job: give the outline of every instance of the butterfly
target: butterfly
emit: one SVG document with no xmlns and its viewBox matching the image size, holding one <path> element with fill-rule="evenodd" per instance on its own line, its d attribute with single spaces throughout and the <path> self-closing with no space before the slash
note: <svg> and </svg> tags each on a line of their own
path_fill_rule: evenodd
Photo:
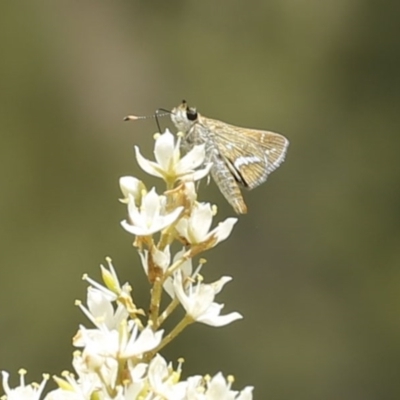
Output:
<svg viewBox="0 0 400 400">
<path fill-rule="evenodd" d="M 184 134 L 184 143 L 188 151 L 198 144 L 205 144 L 206 162 L 212 162 L 211 174 L 219 189 L 228 202 L 238 214 L 244 214 L 248 211 L 240 189 L 245 188 L 251 190 L 265 182 L 269 174 L 275 170 L 284 160 L 290 142 L 283 135 L 268 131 L 239 127 L 214 119 L 206 117 L 197 112 L 196 108 L 189 107 L 185 100 L 180 105 L 172 109 L 170 113 L 171 119 L 177 129 Z"/>
</svg>

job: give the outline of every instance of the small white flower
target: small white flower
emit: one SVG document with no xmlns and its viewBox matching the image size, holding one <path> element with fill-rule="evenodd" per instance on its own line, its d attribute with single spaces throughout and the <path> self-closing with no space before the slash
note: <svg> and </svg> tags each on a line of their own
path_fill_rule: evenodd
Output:
<svg viewBox="0 0 400 400">
<path fill-rule="evenodd" d="M 121 201 L 128 204 L 129 197 L 132 195 L 138 205 L 139 202 L 142 195 L 142 191 L 146 189 L 143 182 L 134 177 L 128 176 L 124 176 L 119 179 L 119 185 L 124 197 Z"/>
<path fill-rule="evenodd" d="M 231 390 L 232 379 L 225 379 L 220 371 L 209 381 L 207 383 L 207 388 L 205 394 L 205 399 L 216 400 L 220 399 L 235 400 L 252 400 L 252 387 L 246 387 L 238 396 L 238 391 Z"/>
<path fill-rule="evenodd" d="M 149 364 L 148 375 L 149 384 L 153 392 L 158 394 L 161 398 L 169 400 L 175 400 L 184 399 L 187 383 L 183 381 L 179 382 L 180 370 L 178 373 L 174 372 L 161 355 L 157 354 L 156 355 Z"/>
<path fill-rule="evenodd" d="M 180 156 L 180 138 L 175 142 L 174 137 L 168 129 L 163 134 L 159 135 L 156 140 L 154 152 L 156 162 L 150 161 L 144 158 L 141 154 L 139 148 L 135 146 L 136 157 L 139 165 L 143 170 L 149 174 L 163 179 L 167 182 L 173 182 L 187 178 L 195 181 L 201 179 L 209 173 L 212 164 L 207 164 L 202 170 L 194 170 L 203 164 L 205 156 L 205 151 L 204 144 L 194 146 L 192 150 L 187 153 L 182 159 Z"/>
<path fill-rule="evenodd" d="M 121 222 L 121 224 L 125 230 L 137 236 L 147 236 L 164 229 L 176 221 L 184 207 L 178 207 L 169 213 L 165 213 L 165 196 L 158 196 L 154 188 L 142 198 L 142 203 L 140 209 L 136 206 L 133 196 L 130 196 L 128 206 L 129 222 L 125 220 Z"/>
<path fill-rule="evenodd" d="M 170 247 L 166 246 L 164 250 L 162 251 L 155 247 L 151 248 L 151 254 L 152 260 L 157 267 L 161 268 L 163 272 L 169 267 L 171 258 L 170 251 Z M 141 259 L 142 265 L 146 274 L 149 275 L 149 250 L 143 250 L 138 252 Z"/>
<path fill-rule="evenodd" d="M 185 399 L 196 400 L 252 400 L 252 393 L 253 387 L 245 387 L 240 393 L 237 391 L 231 390 L 231 385 L 234 379 L 230 377 L 226 378 L 219 372 L 212 378 L 205 379 L 200 376 L 195 376 L 187 378 L 187 390 Z"/>
<path fill-rule="evenodd" d="M 95 370 L 104 366 L 110 366 L 118 365 L 118 361 L 135 357 L 141 358 L 143 354 L 157 347 L 162 340 L 163 330 L 154 332 L 149 325 L 140 332 L 136 323 L 131 324 L 121 323 L 119 329 L 110 331 L 95 329 L 87 329 L 81 326 L 77 335 L 75 336 L 73 344 L 78 347 L 84 347 L 84 351 L 82 357 L 90 369 Z"/>
<path fill-rule="evenodd" d="M 54 390 L 50 392 L 46 395 L 45 400 L 81 400 L 89 397 L 91 393 L 87 393 L 87 397 L 84 396 L 84 393 L 77 393 L 76 391 L 72 391 L 59 388 Z"/>
<path fill-rule="evenodd" d="M 154 332 L 150 326 L 148 326 L 139 333 L 137 325 L 133 323 L 133 328 L 130 334 L 126 340 L 120 338 L 118 345 L 119 345 L 118 353 L 121 358 L 140 357 L 144 353 L 148 351 L 152 350 L 160 344 L 164 330 Z"/>
<path fill-rule="evenodd" d="M 192 277 L 193 269 L 192 264 L 192 260 L 193 259 L 189 258 L 182 262 L 182 263 L 179 268 L 183 276 L 183 280 L 184 280 L 189 277 Z M 163 286 L 165 290 L 171 298 L 175 298 L 175 294 L 173 286 L 173 279 L 174 278 L 170 277 L 165 280 Z M 182 250 L 176 253 L 173 260 L 173 264 L 178 261 L 182 259 L 183 255 L 186 253 L 186 249 L 184 247 Z M 196 273 L 198 272 L 200 268 L 196 269 Z"/>
<path fill-rule="evenodd" d="M 59 388 L 48 393 L 44 400 L 80 400 L 90 398 L 93 391 L 98 391 L 105 383 L 105 381 L 100 379 L 96 373 L 90 372 L 84 367 L 85 371 L 81 368 L 80 370 L 76 370 L 78 377 L 73 374 L 66 371 L 62 372 L 62 378 L 56 376 L 52 376 Z M 108 381 L 107 377 L 104 377 L 106 381 Z M 76 359 L 76 355 L 74 355 L 74 360 Z"/>
<path fill-rule="evenodd" d="M 89 309 L 83 306 L 79 300 L 75 302 L 85 314 L 98 328 L 113 329 L 123 320 L 125 320 L 128 314 L 131 316 L 135 314 L 143 315 L 143 310 L 137 309 L 130 294 L 132 290 L 131 286 L 127 282 L 121 286 L 116 272 L 109 257 L 107 257 L 108 269 L 102 265 L 100 266 L 103 280 L 105 286 L 95 281 L 86 274 L 84 274 L 83 279 L 90 283 L 94 287 L 88 289 L 88 302 Z M 111 303 L 117 301 L 117 307 L 115 310 Z"/>
<path fill-rule="evenodd" d="M 242 318 L 241 314 L 234 312 L 221 316 L 220 313 L 224 305 L 220 304 L 214 302 L 215 295 L 221 291 L 224 285 L 232 279 L 231 277 L 223 277 L 212 284 L 206 284 L 198 283 L 194 285 L 190 283 L 186 290 L 183 286 L 181 274 L 179 271 L 174 276 L 174 287 L 175 293 L 186 312 L 193 320 L 212 326 L 221 326 L 226 325 L 238 319 Z"/>
<path fill-rule="evenodd" d="M 104 296 L 106 296 L 109 301 L 116 301 L 121 294 L 129 295 L 131 290 L 130 286 L 126 282 L 122 287 L 120 283 L 118 276 L 114 267 L 113 266 L 112 261 L 110 257 L 105 257 L 108 265 L 108 269 L 102 265 L 100 265 L 102 277 L 103 281 L 106 286 L 104 286 L 95 281 L 86 274 L 84 274 L 82 279 L 87 281 L 94 287 L 103 292 Z"/>
<path fill-rule="evenodd" d="M 46 383 L 49 378 L 48 375 L 43 375 L 43 379 L 40 385 L 34 384 L 30 384 L 26 385 L 24 376 L 25 378 L 26 371 L 22 369 L 19 371 L 20 379 L 20 385 L 12 389 L 11 389 L 8 382 L 9 377 L 9 373 L 5 371 L 1 371 L 2 375 L 2 386 L 6 396 L 7 396 L 7 400 L 39 400 L 41 396 L 43 390 Z"/>
<path fill-rule="evenodd" d="M 193 181 L 186 181 L 184 185 L 183 192 L 190 205 L 193 205 L 195 202 L 197 198 L 196 185 Z"/>
<path fill-rule="evenodd" d="M 81 325 L 78 332 L 73 339 L 73 345 L 77 347 L 83 347 L 84 351 L 82 355 L 82 359 L 87 369 L 92 371 L 97 369 L 104 365 L 108 357 L 109 358 L 114 357 L 118 347 L 115 343 L 117 343 L 119 335 L 117 330 L 108 331 L 103 329 L 88 329 Z"/>
<path fill-rule="evenodd" d="M 170 250 L 170 245 L 166 246 L 164 250 L 162 251 L 155 247 L 152 249 L 152 253 L 153 259 L 156 265 L 162 269 L 164 271 L 167 269 L 170 264 L 171 257 Z"/>
<path fill-rule="evenodd" d="M 189 377 L 188 377 L 186 381 L 187 381 L 187 390 L 185 399 L 196 400 L 207 400 L 204 394 L 205 388 L 204 390 L 203 384 L 204 380 L 202 376 L 198 375 L 195 376 Z"/>
<path fill-rule="evenodd" d="M 117 329 L 120 323 L 127 318 L 129 314 L 126 308 L 119 303 L 115 311 L 112 303 L 113 299 L 106 295 L 106 292 L 92 287 L 88 287 L 87 296 L 87 301 L 88 309 L 78 302 L 78 305 L 85 314 L 93 323 L 93 324 L 99 328 L 103 328 L 108 330 Z"/>
<path fill-rule="evenodd" d="M 230 234 L 234 225 L 237 221 L 237 218 L 228 218 L 211 231 L 209 231 L 212 223 L 213 214 L 211 206 L 209 203 L 197 203 L 193 209 L 191 215 L 187 218 L 183 218 L 176 224 L 176 228 L 179 234 L 187 240 L 191 244 L 199 244 L 204 242 L 215 236 L 216 241 L 213 246 L 226 239 Z"/>
<path fill-rule="evenodd" d="M 129 375 L 132 381 L 135 382 L 139 382 L 145 379 L 145 375 L 147 373 L 148 365 L 147 363 L 135 363 L 134 365 L 130 365 L 128 362 L 127 367 L 129 371 Z"/>
<path fill-rule="evenodd" d="M 219 372 L 209 381 L 207 383 L 206 397 L 212 399 L 235 399 L 237 392 L 231 392 L 231 382 L 226 380 L 223 376 L 221 372 Z"/>
<path fill-rule="evenodd" d="M 237 396 L 236 400 L 252 400 L 253 396 L 252 397 L 253 387 L 251 386 L 247 386 L 240 392 L 239 396 Z"/>
<path fill-rule="evenodd" d="M 122 386 L 124 387 L 119 386 L 116 388 L 117 392 L 117 393 L 114 398 L 114 395 L 112 399 L 113 400 L 134 400 L 141 399 L 141 393 L 146 390 L 144 381 L 140 381 L 142 382 L 134 382 L 127 385 Z M 109 398 L 110 397 L 106 397 L 105 400 Z"/>
</svg>

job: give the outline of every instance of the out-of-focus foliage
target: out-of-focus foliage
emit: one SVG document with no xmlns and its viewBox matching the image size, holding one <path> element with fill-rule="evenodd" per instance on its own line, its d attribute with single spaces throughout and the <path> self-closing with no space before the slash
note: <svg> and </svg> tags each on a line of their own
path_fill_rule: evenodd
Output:
<svg viewBox="0 0 400 400">
<path fill-rule="evenodd" d="M 290 0 L 246 1 L 154 1 L 102 2 L 3 2 L 0 7 L 0 183 L 0 237 L 2 261 L 0 272 L 0 368 L 14 372 L 23 365 L 37 381 L 43 371 L 58 373 L 70 365 L 72 348 L 69 341 L 82 317 L 73 306 L 74 298 L 86 296 L 79 278 L 84 271 L 96 277 L 98 264 L 109 254 L 122 275 L 144 289 L 134 296 L 145 305 L 147 288 L 137 256 L 130 244 L 131 238 L 118 226 L 125 209 L 118 204 L 118 177 L 129 174 L 141 176 L 132 153 L 134 143 L 150 156 L 155 125 L 153 120 L 124 124 L 121 118 L 128 113 L 151 114 L 157 107 L 172 108 L 184 98 L 204 114 L 236 125 L 276 130 L 291 139 L 287 160 L 265 185 L 245 194 L 250 214 L 240 218 L 231 239 L 210 253 L 208 266 L 216 277 L 229 274 L 235 278 L 226 295 L 226 303 L 246 316 L 244 320 L 218 330 L 196 327 L 165 353 L 169 360 L 185 355 L 187 374 L 223 371 L 235 375 L 238 387 L 255 384 L 255 399 L 386 399 L 400 396 L 400 232 L 399 101 L 400 40 L 398 20 L 400 6 L 397 2 Z M 201 190 L 202 197 L 218 203 L 221 217 L 233 213 L 213 184 Z"/>
</svg>

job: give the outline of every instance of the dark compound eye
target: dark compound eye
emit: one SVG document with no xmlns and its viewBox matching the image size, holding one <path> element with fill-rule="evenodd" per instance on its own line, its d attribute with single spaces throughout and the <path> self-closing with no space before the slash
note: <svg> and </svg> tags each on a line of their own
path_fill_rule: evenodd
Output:
<svg viewBox="0 0 400 400">
<path fill-rule="evenodd" d="M 188 120 L 192 121 L 196 120 L 198 115 L 196 109 L 192 108 L 188 108 L 186 112 Z"/>
</svg>

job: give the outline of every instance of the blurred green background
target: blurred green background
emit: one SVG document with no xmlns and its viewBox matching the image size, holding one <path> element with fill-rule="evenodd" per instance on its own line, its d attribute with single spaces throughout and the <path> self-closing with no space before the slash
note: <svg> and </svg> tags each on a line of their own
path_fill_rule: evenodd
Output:
<svg viewBox="0 0 400 400">
<path fill-rule="evenodd" d="M 250 213 L 240 218 L 230 239 L 207 254 L 208 263 L 203 271 L 208 282 L 226 274 L 235 277 L 217 300 L 226 303 L 226 311 L 238 310 L 245 319 L 220 329 L 194 324 L 163 353 L 170 361 L 185 356 L 184 375 L 222 372 L 236 375 L 235 389 L 254 384 L 256 399 L 397 399 L 400 395 L 400 167 L 399 2 L 363 0 L 175 1 L 49 1 L 0 3 L 0 148 L 1 210 L 0 237 L 2 260 L 0 271 L 0 369 L 10 370 L 15 380 L 18 367 L 28 368 L 28 380 L 40 380 L 42 372 L 58 373 L 71 368 L 72 338 L 80 322 L 90 326 L 73 303 L 76 298 L 86 299 L 85 285 L 80 278 L 85 271 L 98 280 L 98 265 L 111 255 L 122 279 L 132 283 L 136 300 L 146 308 L 149 290 L 130 237 L 118 224 L 125 216 L 125 207 L 119 204 L 118 178 L 126 174 L 145 178 L 132 155 L 135 143 L 149 159 L 153 148 L 154 120 L 123 124 L 125 114 L 152 114 L 157 107 L 172 108 L 184 98 L 204 115 L 237 125 L 275 130 L 286 135 L 291 143 L 286 161 L 265 185 L 245 194 Z M 218 220 L 233 214 L 213 183 L 202 187 L 199 198 L 219 204 Z"/>
</svg>

